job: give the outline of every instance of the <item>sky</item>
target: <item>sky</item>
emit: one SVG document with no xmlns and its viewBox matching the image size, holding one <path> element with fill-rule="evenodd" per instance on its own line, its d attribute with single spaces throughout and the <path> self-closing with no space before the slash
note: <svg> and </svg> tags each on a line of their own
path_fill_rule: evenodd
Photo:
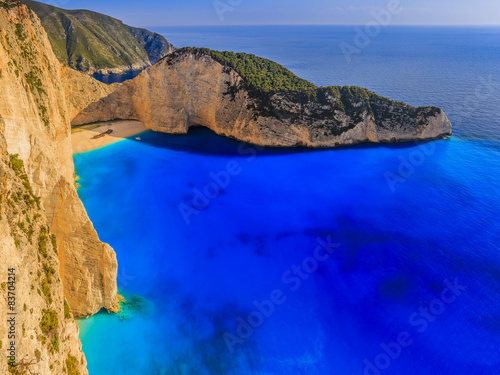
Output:
<svg viewBox="0 0 500 375">
<path fill-rule="evenodd" d="M 225 25 L 278 25 L 282 24 L 363 25 L 376 19 L 376 14 L 387 14 L 391 8 L 390 24 L 395 25 L 500 25 L 500 0 L 494 0 L 143 0 L 139 1 L 125 0 L 42 0 L 46 3 L 67 9 L 87 9 L 106 14 L 122 20 L 128 25 L 141 27 L 166 26 Z"/>
</svg>

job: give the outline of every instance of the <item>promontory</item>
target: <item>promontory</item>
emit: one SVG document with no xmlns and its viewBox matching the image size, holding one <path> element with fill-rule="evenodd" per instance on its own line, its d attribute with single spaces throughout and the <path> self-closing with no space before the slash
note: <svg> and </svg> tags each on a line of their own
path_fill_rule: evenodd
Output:
<svg viewBox="0 0 500 375">
<path fill-rule="evenodd" d="M 359 87 L 341 87 L 337 86 L 319 87 L 297 76 L 282 66 L 269 60 L 245 53 L 220 52 L 202 48 L 182 48 L 168 55 L 133 79 L 122 84 L 116 84 L 110 94 L 92 99 L 87 107 L 78 107 L 76 116 L 72 120 L 73 125 L 120 119 L 140 120 L 147 128 L 160 132 L 184 134 L 193 126 L 204 126 L 221 135 L 262 146 L 279 147 L 303 146 L 308 147 L 332 147 L 366 142 L 383 143 L 437 139 L 451 135 L 451 124 L 444 112 L 436 107 L 414 107 L 402 102 L 396 102 Z"/>
</svg>

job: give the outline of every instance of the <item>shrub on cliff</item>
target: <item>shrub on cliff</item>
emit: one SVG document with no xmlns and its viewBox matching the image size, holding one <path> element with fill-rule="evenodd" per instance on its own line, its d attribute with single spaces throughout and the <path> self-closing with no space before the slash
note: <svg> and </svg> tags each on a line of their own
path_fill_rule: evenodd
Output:
<svg viewBox="0 0 500 375">
<path fill-rule="evenodd" d="M 44 309 L 42 318 L 40 322 L 40 327 L 42 330 L 42 332 L 46 334 L 54 332 L 58 327 L 58 319 L 57 314 L 54 310 L 48 309 Z"/>
<path fill-rule="evenodd" d="M 65 298 L 64 301 L 64 311 L 65 319 L 70 319 L 71 317 L 71 312 L 68 304 Z"/>
<path fill-rule="evenodd" d="M 80 373 L 77 368 L 78 359 L 74 356 L 68 355 L 67 359 L 66 360 L 66 366 L 67 374 L 70 375 L 80 375 Z"/>
<path fill-rule="evenodd" d="M 40 254 L 42 254 L 44 258 L 47 258 L 48 257 L 47 246 L 48 238 L 45 234 L 41 233 L 39 236 L 38 241 L 38 247 Z"/>
<path fill-rule="evenodd" d="M 15 155 L 10 155 L 10 165 L 12 169 L 18 176 L 23 173 L 24 173 L 24 164 L 23 160 L 19 159 L 19 155 L 17 154 L 13 154 Z"/>
</svg>

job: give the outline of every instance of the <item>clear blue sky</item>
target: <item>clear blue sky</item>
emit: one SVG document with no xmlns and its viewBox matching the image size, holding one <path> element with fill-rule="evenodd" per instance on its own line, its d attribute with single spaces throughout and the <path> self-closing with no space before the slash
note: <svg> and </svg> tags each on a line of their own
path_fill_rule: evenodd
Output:
<svg viewBox="0 0 500 375">
<path fill-rule="evenodd" d="M 42 2 L 68 9 L 89 9 L 115 17 L 130 25 L 137 26 L 221 25 L 296 24 L 364 24 L 373 19 L 371 12 L 386 9 L 390 0 L 140 0 L 46 0 Z M 392 18 L 391 24 L 416 25 L 500 25 L 500 0 L 400 0 L 403 11 Z"/>
</svg>

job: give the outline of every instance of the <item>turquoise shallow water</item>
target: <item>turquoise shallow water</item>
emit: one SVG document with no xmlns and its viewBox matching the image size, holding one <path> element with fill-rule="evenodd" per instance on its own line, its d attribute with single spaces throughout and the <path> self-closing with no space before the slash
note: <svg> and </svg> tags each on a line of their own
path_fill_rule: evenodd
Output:
<svg viewBox="0 0 500 375">
<path fill-rule="evenodd" d="M 116 248 L 119 264 L 118 286 L 128 302 L 118 316 L 103 313 L 78 323 L 91 375 L 114 374 L 500 374 L 500 244 L 499 201 L 500 197 L 498 119 L 495 114 L 496 96 L 490 97 L 479 112 L 463 119 L 455 129 L 459 136 L 431 143 L 390 146 L 362 146 L 332 150 L 261 150 L 216 136 L 208 130 L 195 129 L 187 137 L 144 132 L 139 142 L 132 138 L 92 152 L 74 155 L 81 186 L 79 193 L 101 238 Z M 426 80 L 426 70 L 420 70 L 421 79 L 416 80 L 406 100 L 413 104 L 419 100 L 418 83 Z M 418 48 L 424 51 L 428 39 L 425 33 L 418 37 L 410 29 L 408 38 L 419 41 Z M 433 94 L 446 111 L 448 93 Z M 404 81 L 404 70 L 395 70 L 394 91 L 399 81 Z M 395 46 L 392 53 L 396 65 L 401 53 Z M 444 76 L 455 68 L 440 64 Z M 457 78 L 456 90 L 467 87 Z M 486 61 L 482 76 L 491 72 Z M 226 42 L 236 39 L 233 32 Z M 385 82 L 381 91 L 392 85 Z"/>
</svg>

